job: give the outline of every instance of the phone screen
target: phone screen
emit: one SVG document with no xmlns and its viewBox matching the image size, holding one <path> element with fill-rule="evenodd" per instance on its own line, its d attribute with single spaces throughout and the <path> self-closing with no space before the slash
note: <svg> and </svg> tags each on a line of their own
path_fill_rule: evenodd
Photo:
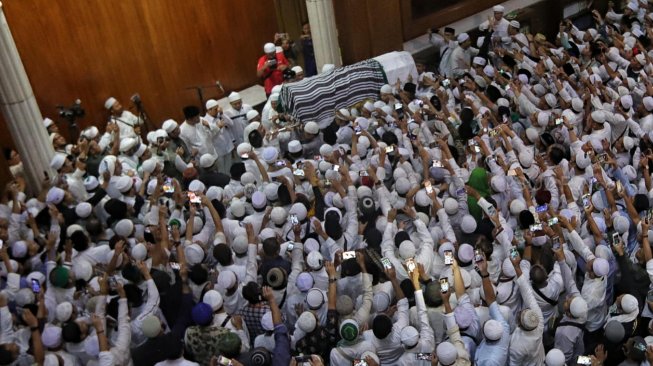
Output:
<svg viewBox="0 0 653 366">
<path fill-rule="evenodd" d="M 453 263 L 453 252 L 448 250 L 444 252 L 444 261 L 445 265 L 452 265 Z"/>
<path fill-rule="evenodd" d="M 517 248 L 513 247 L 510 250 L 510 255 L 513 260 L 519 256 L 519 252 L 518 252 Z"/>
<path fill-rule="evenodd" d="M 35 293 L 40 293 L 41 288 L 40 285 L 39 281 L 35 279 L 32 279 L 31 282 L 32 282 L 31 285 L 32 291 Z"/>
<path fill-rule="evenodd" d="M 299 223 L 299 221 L 296 215 L 293 214 L 289 216 L 290 221 L 292 225 L 298 225 Z"/>
<path fill-rule="evenodd" d="M 620 241 L 620 237 L 619 233 L 616 232 L 612 234 L 612 245 L 617 245 Z"/>
<path fill-rule="evenodd" d="M 393 267 L 391 262 L 388 258 L 384 257 L 381 258 L 381 263 L 382 263 L 385 269 L 389 269 Z"/>
<path fill-rule="evenodd" d="M 449 291 L 449 287 L 448 280 L 447 278 L 441 278 L 439 281 L 442 293 L 445 293 Z"/>
<path fill-rule="evenodd" d="M 406 266 L 409 272 L 413 272 L 416 268 L 416 264 L 413 258 L 409 258 L 411 259 L 406 260 Z"/>
<path fill-rule="evenodd" d="M 430 194 L 431 193 L 433 192 L 433 189 L 430 181 L 426 181 L 428 182 L 425 182 L 425 186 L 426 192 Z"/>
<path fill-rule="evenodd" d="M 477 249 L 475 251 L 475 262 L 479 262 L 483 261 L 483 256 L 481 250 Z"/>
<path fill-rule="evenodd" d="M 577 364 L 580 365 L 592 365 L 592 361 L 590 356 L 578 356 Z"/>
<path fill-rule="evenodd" d="M 198 204 L 201 203 L 201 198 L 198 196 L 193 192 L 188 192 L 188 197 L 190 202 L 194 204 Z"/>
<path fill-rule="evenodd" d="M 535 224 L 530 226 L 530 231 L 532 232 L 541 231 L 542 229 L 542 224 Z"/>
<path fill-rule="evenodd" d="M 163 185 L 163 189 L 164 193 L 174 193 L 174 186 L 172 180 L 172 178 L 168 177 L 166 177 L 166 178 Z"/>
<path fill-rule="evenodd" d="M 345 260 L 349 259 L 356 258 L 356 254 L 355 251 L 346 251 L 345 253 L 344 251 L 342 256 L 343 260 Z"/>
<path fill-rule="evenodd" d="M 223 356 L 219 356 L 218 359 L 218 365 L 223 366 L 231 366 L 232 364 L 231 359 L 228 358 Z"/>
</svg>

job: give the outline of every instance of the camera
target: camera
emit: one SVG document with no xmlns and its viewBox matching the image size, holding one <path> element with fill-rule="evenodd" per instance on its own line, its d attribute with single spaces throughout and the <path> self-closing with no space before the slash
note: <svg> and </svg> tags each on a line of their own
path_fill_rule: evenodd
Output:
<svg viewBox="0 0 653 366">
<path fill-rule="evenodd" d="M 85 111 L 81 106 L 81 100 L 77 99 L 70 107 L 66 107 L 62 105 L 57 105 L 56 108 L 60 110 L 58 113 L 60 117 L 67 119 L 70 123 L 74 123 L 75 119 L 84 117 Z"/>
</svg>

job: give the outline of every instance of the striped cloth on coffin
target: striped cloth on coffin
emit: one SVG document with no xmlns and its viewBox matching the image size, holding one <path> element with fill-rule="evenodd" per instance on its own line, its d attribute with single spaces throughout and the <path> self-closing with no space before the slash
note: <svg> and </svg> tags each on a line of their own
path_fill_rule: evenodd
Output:
<svg viewBox="0 0 653 366">
<path fill-rule="evenodd" d="M 346 108 L 367 98 L 377 99 L 381 86 L 387 82 L 383 68 L 379 62 L 373 59 L 369 59 L 349 66 L 344 67 L 297 82 L 284 84 L 280 93 L 280 103 L 283 109 L 302 122 L 316 121 L 323 129 L 333 121 L 335 110 L 342 108 Z"/>
</svg>

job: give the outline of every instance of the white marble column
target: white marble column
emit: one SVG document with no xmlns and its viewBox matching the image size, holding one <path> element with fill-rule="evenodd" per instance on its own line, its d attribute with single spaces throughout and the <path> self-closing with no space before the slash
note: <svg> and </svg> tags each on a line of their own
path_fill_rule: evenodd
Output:
<svg viewBox="0 0 653 366">
<path fill-rule="evenodd" d="M 335 18 L 335 14 L 332 0 L 306 0 L 307 10 L 313 42 L 318 73 L 320 72 L 324 64 L 333 64 L 339 67 L 342 63 Z"/>
<path fill-rule="evenodd" d="M 43 178 L 43 171 L 52 172 L 49 166 L 50 161 L 54 153 L 52 145 L 46 131 L 42 123 L 43 119 L 35 99 L 30 83 L 14 41 L 5 16 L 2 3 L 0 1 L 0 107 L 15 145 L 23 161 L 27 188 L 33 193 L 38 192 Z"/>
</svg>

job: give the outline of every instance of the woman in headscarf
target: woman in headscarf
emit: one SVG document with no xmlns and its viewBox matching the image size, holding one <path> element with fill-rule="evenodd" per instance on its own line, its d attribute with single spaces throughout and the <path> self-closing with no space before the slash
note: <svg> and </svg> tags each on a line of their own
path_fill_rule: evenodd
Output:
<svg viewBox="0 0 653 366">
<path fill-rule="evenodd" d="M 489 185 L 488 174 L 486 170 L 482 168 L 475 168 L 471 173 L 467 185 L 471 187 L 476 190 L 479 194 L 481 198 L 485 198 L 490 196 L 491 194 L 490 186 Z M 478 204 L 478 200 L 470 195 L 469 194 L 467 200 L 469 212 L 478 222 L 482 219 L 483 212 L 481 208 Z"/>
</svg>

